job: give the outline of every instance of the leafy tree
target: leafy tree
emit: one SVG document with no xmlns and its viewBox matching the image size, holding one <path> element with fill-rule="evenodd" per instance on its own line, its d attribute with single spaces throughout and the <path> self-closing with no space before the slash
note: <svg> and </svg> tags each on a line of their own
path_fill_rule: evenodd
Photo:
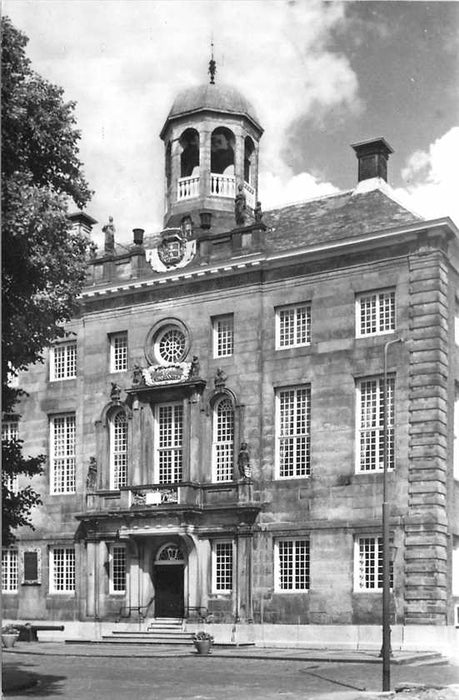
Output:
<svg viewBox="0 0 459 700">
<path fill-rule="evenodd" d="M 78 157 L 79 131 L 75 128 L 74 103 L 63 101 L 63 89 L 52 84 L 33 71 L 24 50 L 29 38 L 15 28 L 7 16 L 1 21 L 2 49 L 1 91 L 2 177 L 1 193 L 2 203 L 2 411 L 11 414 L 22 392 L 7 380 L 29 365 L 42 360 L 43 349 L 51 342 L 65 333 L 63 324 L 77 312 L 77 297 L 85 281 L 86 255 L 89 241 L 82 233 L 73 230 L 67 215 L 69 206 L 83 208 L 92 196 L 82 172 L 82 165 Z M 3 514 L 3 543 L 14 539 L 13 530 L 20 525 L 30 524 L 30 508 L 39 502 L 39 495 L 29 487 L 14 495 L 8 488 L 8 479 L 18 473 L 30 477 L 40 472 L 44 457 L 26 459 L 22 456 L 20 440 L 9 444 L 2 440 L 3 474 L 2 488 L 5 506 Z"/>
</svg>

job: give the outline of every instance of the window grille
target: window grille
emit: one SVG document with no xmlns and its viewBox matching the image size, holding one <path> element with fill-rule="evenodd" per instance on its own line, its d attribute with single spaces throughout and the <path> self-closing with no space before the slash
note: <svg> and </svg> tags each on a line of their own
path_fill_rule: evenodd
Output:
<svg viewBox="0 0 459 700">
<path fill-rule="evenodd" d="M 76 488 L 75 477 L 75 414 L 65 414 L 51 418 L 50 426 L 51 426 L 51 494 L 74 493 Z"/>
<path fill-rule="evenodd" d="M 128 428 L 126 416 L 123 411 L 118 411 L 110 422 L 111 434 L 111 489 L 119 489 L 127 484 L 128 458 Z"/>
<path fill-rule="evenodd" d="M 299 387 L 279 390 L 277 394 L 277 452 L 278 472 L 279 478 L 286 478 L 306 476 L 310 474 L 310 386 Z"/>
<path fill-rule="evenodd" d="M 276 541 L 276 560 L 275 564 L 276 572 L 276 586 L 277 590 L 284 591 L 295 590 L 293 591 L 309 590 L 310 584 L 310 547 L 309 540 L 305 539 L 287 539 Z"/>
<path fill-rule="evenodd" d="M 182 404 L 163 404 L 157 406 L 157 411 L 158 445 L 157 449 L 158 471 L 158 479 L 159 483 L 170 483 L 182 481 L 182 454 L 183 432 L 183 408 Z"/>
<path fill-rule="evenodd" d="M 17 592 L 18 588 L 18 551 L 14 549 L 2 549 L 2 592 L 8 593 Z"/>
<path fill-rule="evenodd" d="M 50 592 L 55 593 L 69 593 L 75 591 L 75 551 L 73 547 L 55 547 L 50 550 Z"/>
<path fill-rule="evenodd" d="M 356 299 L 357 317 L 357 336 L 363 336 L 390 333 L 395 330 L 395 290 L 382 290 L 358 295 Z"/>
<path fill-rule="evenodd" d="M 276 313 L 276 346 L 278 349 L 292 347 L 305 346 L 310 344 L 311 338 L 311 304 L 302 304 L 279 308 Z"/>
<path fill-rule="evenodd" d="M 19 430 L 17 417 L 12 419 L 4 420 L 2 423 L 2 441 L 12 442 L 19 439 Z M 17 493 L 19 486 L 18 474 L 8 474 L 4 468 L 2 472 L 2 478 L 8 490 L 12 493 Z"/>
<path fill-rule="evenodd" d="M 234 412 L 231 400 L 225 397 L 219 400 L 214 411 L 214 452 L 213 456 L 214 468 L 214 477 L 216 481 L 228 481 L 233 479 L 234 431 Z"/>
<path fill-rule="evenodd" d="M 359 458 L 357 468 L 359 472 L 382 471 L 384 467 L 384 379 L 380 378 L 360 379 L 357 386 L 358 402 L 358 422 Z M 394 469 L 394 401 L 395 379 L 392 374 L 388 379 L 388 409 L 387 414 L 388 462 L 388 469 Z"/>
<path fill-rule="evenodd" d="M 118 332 L 110 335 L 110 368 L 111 372 L 119 372 L 127 370 L 128 366 L 128 336 L 127 332 Z"/>
<path fill-rule="evenodd" d="M 158 334 L 155 344 L 156 353 L 161 361 L 165 363 L 176 363 L 182 361 L 185 354 L 186 346 L 186 338 L 184 333 L 179 328 L 172 326 L 167 327 Z"/>
<path fill-rule="evenodd" d="M 381 590 L 383 586 L 383 538 L 380 536 L 363 536 L 358 538 L 356 550 L 357 554 L 357 560 L 356 575 L 357 573 L 356 588 L 359 590 Z M 390 586 L 393 587 L 393 565 L 390 561 Z"/>
<path fill-rule="evenodd" d="M 124 593 L 126 589 L 126 564 L 125 547 L 116 545 L 112 547 L 111 556 L 111 593 Z"/>
<path fill-rule="evenodd" d="M 233 585 L 233 542 L 228 541 L 226 542 L 216 542 L 213 547 L 214 561 L 214 592 L 231 592 Z"/>
<path fill-rule="evenodd" d="M 76 377 L 77 343 L 74 341 L 66 343 L 63 343 L 56 345 L 51 348 L 51 362 L 50 366 L 51 372 L 51 381 L 70 379 Z"/>
<path fill-rule="evenodd" d="M 214 357 L 227 357 L 233 355 L 234 331 L 233 314 L 216 317 L 213 321 L 214 351 Z"/>
</svg>

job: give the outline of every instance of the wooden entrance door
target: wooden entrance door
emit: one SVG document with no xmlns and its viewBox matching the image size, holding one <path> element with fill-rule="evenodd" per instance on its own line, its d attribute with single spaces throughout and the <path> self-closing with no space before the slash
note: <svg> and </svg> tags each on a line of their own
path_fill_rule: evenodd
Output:
<svg viewBox="0 0 459 700">
<path fill-rule="evenodd" d="M 156 563 L 154 570 L 155 596 L 155 617 L 183 617 L 184 613 L 184 566 L 181 564 L 173 565 L 169 564 L 163 565 Z"/>
</svg>

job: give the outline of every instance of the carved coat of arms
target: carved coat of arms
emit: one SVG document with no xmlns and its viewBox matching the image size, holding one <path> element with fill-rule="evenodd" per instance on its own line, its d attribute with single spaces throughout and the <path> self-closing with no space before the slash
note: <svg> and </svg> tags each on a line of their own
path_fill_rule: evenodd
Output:
<svg viewBox="0 0 459 700">
<path fill-rule="evenodd" d="M 181 262 L 185 254 L 186 248 L 186 239 L 177 233 L 167 236 L 165 236 L 157 248 L 158 256 L 162 263 L 167 266 L 176 265 Z"/>
</svg>

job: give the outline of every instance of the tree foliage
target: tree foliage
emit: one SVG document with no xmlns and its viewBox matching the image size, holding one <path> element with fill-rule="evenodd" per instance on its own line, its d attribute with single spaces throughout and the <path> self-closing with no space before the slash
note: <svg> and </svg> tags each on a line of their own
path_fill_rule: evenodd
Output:
<svg viewBox="0 0 459 700">
<path fill-rule="evenodd" d="M 42 359 L 43 349 L 65 332 L 63 324 L 77 312 L 77 297 L 84 283 L 88 240 L 80 232 L 73 230 L 67 215 L 69 206 L 82 208 L 90 199 L 91 193 L 85 180 L 78 154 L 79 131 L 75 128 L 74 102 L 64 102 L 63 89 L 52 84 L 34 72 L 24 50 L 29 39 L 13 26 L 9 18 L 4 17 L 1 24 L 2 38 L 1 124 L 2 144 L 2 350 L 2 407 L 4 414 L 13 412 L 21 391 L 11 386 L 7 377 Z M 7 493 L 5 479 L 2 485 L 7 513 L 5 538 L 10 540 L 11 530 L 20 525 L 29 524 L 30 509 L 39 496 L 28 487 L 17 494 Z M 6 475 L 23 474 L 30 477 L 39 472 L 42 458 L 22 458 L 20 441 L 7 448 L 2 440 L 3 469 Z"/>
</svg>

